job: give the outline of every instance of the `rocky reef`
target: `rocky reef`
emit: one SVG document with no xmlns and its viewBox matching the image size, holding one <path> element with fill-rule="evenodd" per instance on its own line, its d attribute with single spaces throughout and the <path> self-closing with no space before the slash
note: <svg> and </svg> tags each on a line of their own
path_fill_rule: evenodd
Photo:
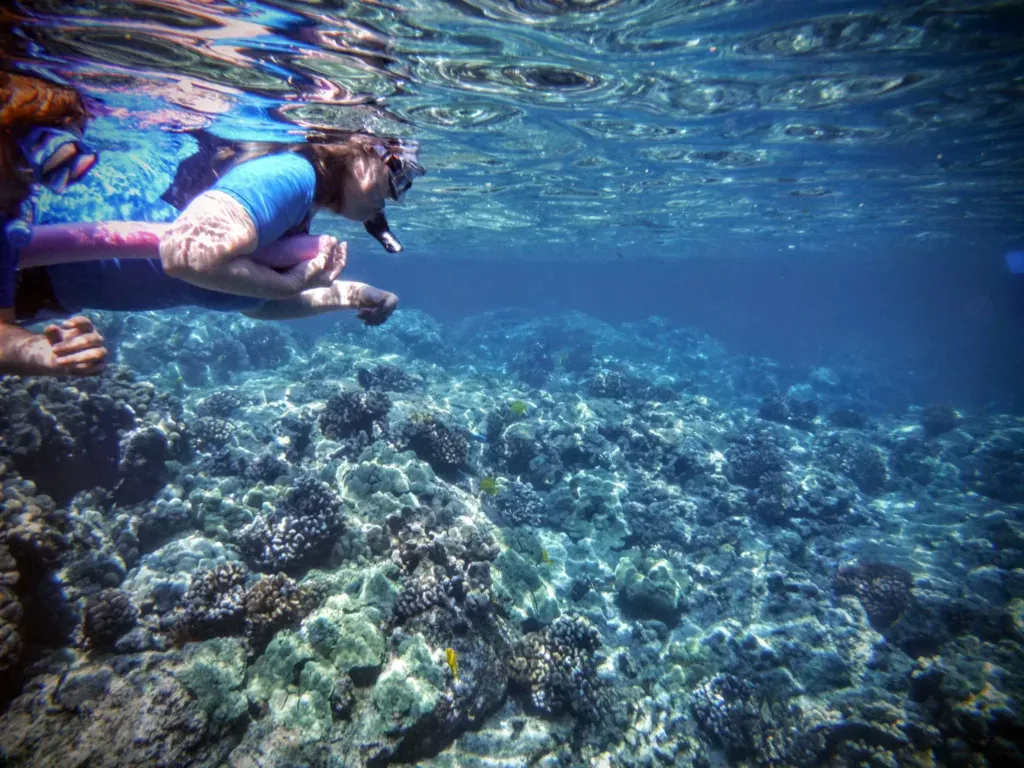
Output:
<svg viewBox="0 0 1024 768">
<path fill-rule="evenodd" d="M 967 412 L 948 404 L 888 405 L 860 371 L 793 369 L 724 352 L 711 338 L 658 319 L 611 327 L 577 314 L 541 319 L 491 314 L 446 327 L 418 312 L 403 312 L 372 331 L 340 321 L 300 344 L 292 330 L 219 314 L 97 316 L 111 325 L 120 366 L 92 381 L 0 378 L 0 695 L 0 759 L 10 766 L 521 766 L 1024 766 L 1024 525 L 1024 418 Z"/>
</svg>

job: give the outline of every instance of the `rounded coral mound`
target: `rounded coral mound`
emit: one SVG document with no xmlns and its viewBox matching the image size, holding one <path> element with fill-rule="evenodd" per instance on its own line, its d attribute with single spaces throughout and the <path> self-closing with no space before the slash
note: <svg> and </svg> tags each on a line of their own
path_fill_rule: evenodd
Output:
<svg viewBox="0 0 1024 768">
<path fill-rule="evenodd" d="M 920 423 L 927 437 L 935 437 L 951 431 L 959 426 L 960 416 L 956 409 L 948 405 L 932 405 L 921 410 L 920 417 Z"/>
<path fill-rule="evenodd" d="M 133 374 L 124 370 L 116 370 L 99 377 L 69 383 L 49 378 L 0 377 L 0 454 L 10 457 L 19 473 L 35 482 L 60 504 L 64 504 L 77 492 L 99 486 L 111 489 L 133 469 L 121 465 L 123 436 L 138 428 L 158 422 L 164 425 L 169 446 L 176 447 L 180 440 L 177 424 L 182 412 L 180 402 L 172 396 L 158 392 L 151 384 L 137 382 Z"/>
<path fill-rule="evenodd" d="M 17 596 L 11 588 L 18 580 L 17 564 L 5 545 L 0 544 L 0 672 L 8 669 L 18 662 L 22 648 L 22 641 L 19 629 L 23 614 L 23 610 Z"/>
<path fill-rule="evenodd" d="M 265 646 L 277 631 L 296 625 L 314 608 L 321 597 L 315 589 L 298 584 L 283 574 L 280 573 L 260 579 L 250 588 L 245 597 L 245 631 L 253 650 L 257 652 Z"/>
<path fill-rule="evenodd" d="M 237 540 L 248 561 L 257 569 L 267 572 L 283 571 L 287 573 L 294 573 L 322 562 L 328 555 L 344 528 L 340 497 L 322 481 L 309 476 L 297 478 L 272 513 L 264 517 L 258 517 L 239 531 Z"/>
<path fill-rule="evenodd" d="M 434 471 L 441 475 L 446 475 L 464 466 L 469 458 L 469 442 L 464 432 L 446 425 L 431 415 L 424 415 L 412 419 L 404 425 L 403 436 L 407 447 L 415 452 L 419 458 L 428 463 Z"/>
<path fill-rule="evenodd" d="M 542 632 L 529 633 L 516 645 L 510 664 L 510 684 L 515 688 L 528 694 L 531 706 L 538 711 L 555 717 L 567 712 L 587 721 L 597 721 L 608 711 L 611 705 L 608 686 L 597 676 L 597 661 L 595 654 L 602 644 L 600 632 L 583 616 L 561 616 Z"/>
<path fill-rule="evenodd" d="M 215 568 L 206 570 L 194 576 L 184 598 L 185 610 L 175 630 L 182 639 L 197 640 L 240 633 L 243 627 L 245 604 L 245 584 L 247 577 L 246 569 L 240 563 L 228 562 Z"/>
<path fill-rule="evenodd" d="M 909 607 L 912 596 L 913 579 L 909 571 L 899 566 L 883 563 L 864 563 L 842 568 L 836 574 L 835 587 L 840 594 L 852 594 L 858 598 L 876 628 L 886 628 L 895 622 Z"/>
<path fill-rule="evenodd" d="M 83 635 L 91 649 L 98 650 L 111 650 L 119 638 L 135 627 L 140 613 L 126 592 L 115 588 L 107 588 L 90 598 L 85 608 L 83 626 Z"/>
<path fill-rule="evenodd" d="M 339 440 L 350 438 L 361 432 L 368 436 L 373 436 L 374 425 L 383 425 L 392 402 L 386 393 L 375 391 L 364 392 L 346 391 L 334 395 L 328 400 L 324 409 L 319 418 L 319 425 L 322 433 L 330 439 Z"/>
</svg>

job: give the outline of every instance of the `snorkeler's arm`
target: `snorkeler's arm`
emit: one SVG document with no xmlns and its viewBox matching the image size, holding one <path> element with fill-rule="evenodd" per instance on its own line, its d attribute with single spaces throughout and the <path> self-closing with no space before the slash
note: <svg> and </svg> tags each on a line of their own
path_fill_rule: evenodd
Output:
<svg viewBox="0 0 1024 768">
<path fill-rule="evenodd" d="M 312 259 L 301 261 L 282 272 L 260 264 L 253 257 L 258 245 L 258 235 L 256 225 L 245 208 L 230 195 L 215 189 L 202 194 L 191 203 L 162 237 L 159 246 L 159 255 L 166 274 L 201 287 L 226 293 L 273 300 L 291 297 L 306 289 L 330 284 L 345 265 L 337 249 L 320 250 Z"/>
<path fill-rule="evenodd" d="M 358 317 L 368 325 L 380 325 L 391 315 L 398 303 L 398 297 L 394 294 L 363 283 L 337 280 L 330 287 L 310 289 L 288 299 L 267 302 L 243 313 L 255 319 L 270 320 L 299 319 L 345 309 L 359 309 Z"/>
<path fill-rule="evenodd" d="M 13 308 L 0 309 L 0 373 L 22 375 L 75 376 L 97 375 L 104 370 L 107 351 L 103 339 L 87 318 L 80 316 L 64 321 L 60 326 L 53 325 L 47 326 L 43 334 L 33 333 L 15 325 Z"/>
</svg>

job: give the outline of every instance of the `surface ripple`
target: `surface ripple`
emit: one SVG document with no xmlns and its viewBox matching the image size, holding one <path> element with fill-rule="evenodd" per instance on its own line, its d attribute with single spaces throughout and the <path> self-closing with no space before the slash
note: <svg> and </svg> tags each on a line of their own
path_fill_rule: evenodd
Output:
<svg viewBox="0 0 1024 768">
<path fill-rule="evenodd" d="M 821 243 L 869 231 L 912 237 L 934 232 L 936 217 L 960 221 L 969 198 L 972 224 L 1020 235 L 1024 128 L 1024 50 L 1019 2 L 914 2 L 878 9 L 843 0 L 814 6 L 730 0 L 416 0 L 332 2 L 229 2 L 225 0 L 95 0 L 74 4 L 53 0 L 21 0 L 0 15 L 0 41 L 14 66 L 73 81 L 99 106 L 100 113 L 172 133 L 204 127 L 234 138 L 285 138 L 309 128 L 364 130 L 418 139 L 429 171 L 395 216 L 423 248 L 450 246 L 452 222 L 460 221 L 461 254 L 497 235 L 563 253 L 565 244 L 591 243 L 571 253 L 605 255 L 612 246 L 656 246 L 659 257 L 684 256 L 734 237 L 768 244 Z"/>
</svg>

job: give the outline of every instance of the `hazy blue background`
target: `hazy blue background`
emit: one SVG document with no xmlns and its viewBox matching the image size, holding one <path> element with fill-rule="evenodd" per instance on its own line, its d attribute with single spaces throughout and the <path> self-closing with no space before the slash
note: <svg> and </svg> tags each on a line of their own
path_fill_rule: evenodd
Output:
<svg viewBox="0 0 1024 768">
<path fill-rule="evenodd" d="M 733 352 L 773 357 L 790 364 L 859 364 L 914 387 L 921 400 L 945 399 L 961 405 L 1021 404 L 1024 363 L 1024 278 L 1008 275 L 1002 255 L 1024 247 L 1024 9 L 1022 3 L 688 2 L 677 0 L 397 0 L 389 4 L 319 2 L 190 4 L 25 2 L 16 3 L 0 34 L 10 66 L 67 79 L 93 98 L 100 118 L 120 127 L 96 137 L 105 153 L 94 180 L 126 195 L 115 156 L 141 157 L 166 139 L 187 155 L 181 134 L 201 127 L 232 138 L 292 137 L 309 128 L 347 127 L 418 140 L 429 172 L 388 216 L 408 251 L 389 258 L 353 223 L 321 216 L 313 227 L 352 240 L 351 273 L 400 294 L 402 308 L 421 308 L 444 320 L 513 305 L 542 315 L 573 308 L 613 322 L 657 315 L 694 325 L 718 338 Z M 166 183 L 165 169 L 153 172 L 153 188 L 137 190 L 125 216 L 142 216 Z"/>
</svg>

